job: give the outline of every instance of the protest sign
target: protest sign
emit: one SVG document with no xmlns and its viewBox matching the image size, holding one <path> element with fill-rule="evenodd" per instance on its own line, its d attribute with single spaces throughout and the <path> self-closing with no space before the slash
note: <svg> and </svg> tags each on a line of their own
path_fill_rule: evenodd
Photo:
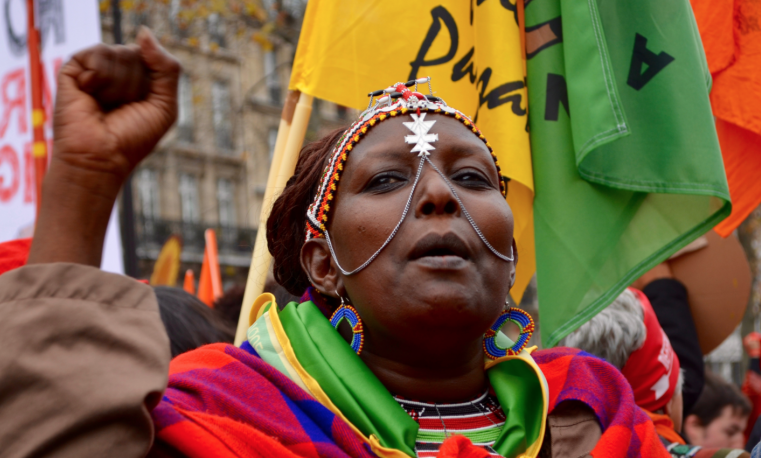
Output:
<svg viewBox="0 0 761 458">
<path fill-rule="evenodd" d="M 32 130 L 29 61 L 26 44 L 27 30 L 26 0 L 0 0 L 0 242 L 31 236 L 34 228 L 36 195 L 32 146 Z M 52 112 L 55 96 L 57 73 L 69 57 L 78 51 L 101 41 L 99 10 L 96 0 L 50 0 L 37 2 L 36 19 L 41 35 L 42 88 L 45 111 L 45 129 L 49 152 L 52 152 Z M 114 210 L 107 232 L 102 265 L 105 270 L 122 273 L 123 266 L 117 214 Z"/>
</svg>

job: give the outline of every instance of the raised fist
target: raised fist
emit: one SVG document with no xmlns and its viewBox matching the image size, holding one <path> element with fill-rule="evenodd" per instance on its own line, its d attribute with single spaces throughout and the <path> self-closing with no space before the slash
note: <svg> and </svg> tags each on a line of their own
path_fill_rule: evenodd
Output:
<svg viewBox="0 0 761 458">
<path fill-rule="evenodd" d="M 54 137 L 51 163 L 44 181 L 34 239 L 27 263 L 68 262 L 99 266 L 105 233 L 115 200 L 126 178 L 139 162 L 148 155 L 177 117 L 177 89 L 180 67 L 178 61 L 164 51 L 148 29 L 144 28 L 139 31 L 136 45 L 126 46 L 98 45 L 77 53 L 60 71 L 54 118 Z"/>
<path fill-rule="evenodd" d="M 181 68 L 177 60 L 166 52 L 147 28 L 142 28 L 137 37 L 137 44 L 126 46 L 97 45 L 77 53 L 60 71 L 54 118 L 54 143 L 51 170 L 59 161 L 84 172 L 95 172 L 94 178 L 110 178 L 119 185 L 142 159 L 147 156 L 177 117 L 177 85 Z"/>
</svg>

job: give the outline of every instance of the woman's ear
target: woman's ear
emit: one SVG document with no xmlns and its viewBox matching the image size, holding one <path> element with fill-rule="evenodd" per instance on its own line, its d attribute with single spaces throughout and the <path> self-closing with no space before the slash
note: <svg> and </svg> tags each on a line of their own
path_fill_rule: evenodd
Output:
<svg viewBox="0 0 761 458">
<path fill-rule="evenodd" d="M 327 243 L 324 238 L 316 238 L 308 241 L 302 246 L 300 260 L 302 268 L 307 274 L 313 286 L 321 293 L 332 297 L 339 288 L 339 284 L 338 271 L 333 264 Z"/>
<path fill-rule="evenodd" d="M 704 432 L 704 428 L 701 424 L 699 419 L 696 415 L 692 414 L 687 416 L 684 420 L 683 430 L 684 434 L 689 442 L 693 445 L 702 445 L 702 440 Z"/>
</svg>

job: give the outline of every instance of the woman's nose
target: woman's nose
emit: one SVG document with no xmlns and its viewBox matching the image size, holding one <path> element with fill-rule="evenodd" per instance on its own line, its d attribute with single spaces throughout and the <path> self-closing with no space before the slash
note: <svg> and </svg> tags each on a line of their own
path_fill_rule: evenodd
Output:
<svg viewBox="0 0 761 458">
<path fill-rule="evenodd" d="M 447 215 L 458 216 L 460 213 L 460 206 L 449 187 L 439 175 L 432 171 L 424 171 L 424 175 L 421 178 L 418 191 L 420 195 L 416 205 L 416 216 L 420 217 L 440 215 Z"/>
</svg>

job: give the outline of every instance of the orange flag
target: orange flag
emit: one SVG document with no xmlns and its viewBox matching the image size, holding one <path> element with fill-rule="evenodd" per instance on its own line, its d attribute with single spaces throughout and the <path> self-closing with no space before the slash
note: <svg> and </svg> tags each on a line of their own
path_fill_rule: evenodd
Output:
<svg viewBox="0 0 761 458">
<path fill-rule="evenodd" d="M 198 293 L 198 298 L 208 306 L 213 307 L 214 301 L 222 296 L 221 276 L 218 258 L 216 235 L 213 229 L 207 229 L 205 232 L 205 238 L 206 244 L 199 282 Z"/>
<path fill-rule="evenodd" d="M 761 163 L 761 58 L 761 29 L 757 20 L 761 15 L 761 3 L 754 0 L 691 0 L 713 80 L 711 99 L 714 114 L 717 119 L 717 130 L 725 166 L 733 209 L 731 215 L 714 228 L 720 235 L 727 237 L 761 202 Z"/>
<path fill-rule="evenodd" d="M 195 283 L 194 274 L 192 269 L 187 269 L 185 273 L 183 288 L 185 291 L 195 296 Z"/>
</svg>

